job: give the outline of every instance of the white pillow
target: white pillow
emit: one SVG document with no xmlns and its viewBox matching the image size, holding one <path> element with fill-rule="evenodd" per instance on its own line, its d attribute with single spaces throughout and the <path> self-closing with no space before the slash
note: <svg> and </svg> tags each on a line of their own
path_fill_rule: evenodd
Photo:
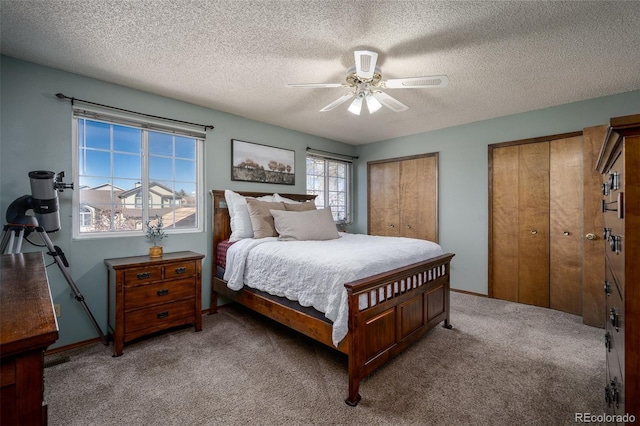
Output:
<svg viewBox="0 0 640 426">
<path fill-rule="evenodd" d="M 287 241 L 292 240 L 304 241 L 309 240 L 327 240 L 339 238 L 339 234 L 330 209 L 325 209 L 302 211 L 290 211 L 270 210 L 274 220 L 274 226 L 279 235 L 279 240 Z"/>
<path fill-rule="evenodd" d="M 300 204 L 303 202 L 299 201 L 293 200 L 289 198 L 283 197 L 279 194 L 278 193 L 274 193 L 273 196 L 273 201 L 278 202 L 282 202 L 292 204 Z"/>
<path fill-rule="evenodd" d="M 229 212 L 230 218 L 231 235 L 229 240 L 233 242 L 245 238 L 253 238 L 253 230 L 247 204 L 245 197 L 231 190 L 225 190 L 225 198 Z M 269 201 L 273 201 L 274 196 L 268 195 L 266 196 L 258 197 L 257 200 Z"/>
</svg>

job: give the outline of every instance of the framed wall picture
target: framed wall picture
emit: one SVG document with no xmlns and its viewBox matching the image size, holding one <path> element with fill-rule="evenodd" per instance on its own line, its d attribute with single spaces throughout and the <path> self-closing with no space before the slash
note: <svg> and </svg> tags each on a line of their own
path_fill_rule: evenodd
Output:
<svg viewBox="0 0 640 426">
<path fill-rule="evenodd" d="M 295 185 L 295 151 L 287 149 L 280 148 L 249 142 L 232 139 L 232 157 L 231 180 L 292 185 Z"/>
</svg>

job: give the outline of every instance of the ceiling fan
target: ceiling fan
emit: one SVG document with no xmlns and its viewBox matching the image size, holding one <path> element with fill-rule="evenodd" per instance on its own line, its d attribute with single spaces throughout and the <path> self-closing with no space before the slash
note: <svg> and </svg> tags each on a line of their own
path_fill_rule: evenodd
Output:
<svg viewBox="0 0 640 426">
<path fill-rule="evenodd" d="M 365 102 L 371 115 L 384 106 L 395 112 L 406 111 L 409 107 L 382 91 L 381 89 L 416 88 L 433 88 L 446 87 L 448 83 L 448 77 L 443 75 L 382 80 L 381 71 L 376 66 L 378 56 L 376 52 L 362 50 L 354 52 L 356 69 L 350 69 L 346 77 L 346 83 L 340 83 L 288 84 L 287 87 L 300 88 L 330 88 L 347 87 L 353 89 L 351 92 L 342 96 L 320 110 L 320 112 L 330 111 L 348 100 L 355 98 L 347 110 L 354 114 L 359 115 Z"/>
</svg>

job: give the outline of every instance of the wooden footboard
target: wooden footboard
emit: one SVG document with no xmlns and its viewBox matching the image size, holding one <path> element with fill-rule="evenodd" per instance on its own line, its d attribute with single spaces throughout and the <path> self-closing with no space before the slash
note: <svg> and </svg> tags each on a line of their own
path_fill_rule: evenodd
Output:
<svg viewBox="0 0 640 426">
<path fill-rule="evenodd" d="M 359 394 L 360 381 L 391 358 L 399 353 L 439 323 L 444 321 L 444 327 L 451 328 L 449 313 L 450 288 L 449 284 L 450 262 L 455 254 L 446 254 L 436 258 L 346 284 L 349 299 L 349 391 L 346 403 L 353 406 L 357 404 L 361 398 Z"/>
</svg>

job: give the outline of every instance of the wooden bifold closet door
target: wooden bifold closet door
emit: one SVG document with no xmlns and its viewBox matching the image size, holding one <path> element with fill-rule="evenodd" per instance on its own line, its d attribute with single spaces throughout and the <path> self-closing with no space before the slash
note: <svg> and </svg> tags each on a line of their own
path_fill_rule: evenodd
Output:
<svg viewBox="0 0 640 426">
<path fill-rule="evenodd" d="M 583 316 L 583 305 L 594 306 L 592 298 L 601 296 L 593 291 L 593 286 L 599 286 L 597 277 L 583 277 L 584 262 L 588 262 L 590 250 L 584 251 L 585 234 L 593 232 L 593 223 L 588 223 L 589 230 L 585 231 L 585 201 L 590 199 L 585 191 L 585 176 L 593 175 L 593 169 L 585 170 L 585 160 L 594 155 L 591 146 L 584 146 L 582 132 L 545 139 L 535 139 L 489 146 L 490 182 L 489 213 L 489 297 L 556 309 Z M 584 322 L 599 326 L 602 320 L 593 316 L 590 312 Z M 582 300 L 585 293 L 588 300 Z"/>
<path fill-rule="evenodd" d="M 423 155 L 368 162 L 368 233 L 372 235 L 391 236 L 397 236 L 438 241 L 438 191 L 438 152 Z"/>
</svg>

